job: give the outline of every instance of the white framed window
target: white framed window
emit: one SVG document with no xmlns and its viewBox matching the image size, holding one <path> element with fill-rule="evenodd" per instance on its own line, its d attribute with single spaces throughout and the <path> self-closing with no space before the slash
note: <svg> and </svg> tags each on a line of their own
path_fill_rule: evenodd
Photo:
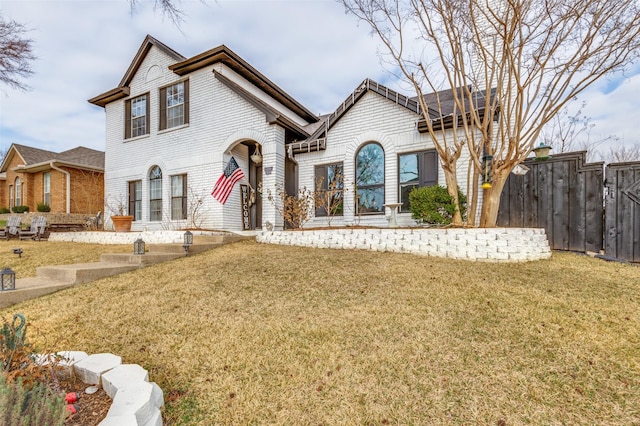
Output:
<svg viewBox="0 0 640 426">
<path fill-rule="evenodd" d="M 137 180 L 135 181 L 130 181 L 128 184 L 128 214 L 134 217 L 133 221 L 141 220 L 142 216 L 142 180 Z"/>
<path fill-rule="evenodd" d="M 186 173 L 181 175 L 177 175 L 171 176 L 171 220 L 183 220 L 187 218 L 187 177 Z"/>
<path fill-rule="evenodd" d="M 147 93 L 125 101 L 125 139 L 132 138 L 145 135 L 149 133 L 149 97 Z"/>
<path fill-rule="evenodd" d="M 356 173 L 355 177 L 356 185 L 356 212 L 359 214 L 384 214 L 385 192 L 384 186 L 385 180 L 385 155 L 382 146 L 375 142 L 369 142 L 361 147 L 356 154 Z"/>
<path fill-rule="evenodd" d="M 51 206 L 51 173 L 49 172 L 44 172 L 43 175 L 43 203 L 49 206 Z"/>
<path fill-rule="evenodd" d="M 398 186 L 399 200 L 402 204 L 400 212 L 409 212 L 409 193 L 415 188 L 436 185 L 438 182 L 438 158 L 436 150 L 428 150 L 426 151 L 412 152 L 398 155 Z"/>
<path fill-rule="evenodd" d="M 189 113 L 188 109 L 189 101 L 189 82 L 186 80 L 160 89 L 160 112 L 159 129 L 162 130 L 183 125 L 188 123 L 188 117 Z"/>
<path fill-rule="evenodd" d="M 158 166 L 154 166 L 151 170 L 149 176 L 149 202 L 150 200 L 149 209 L 150 214 L 149 221 L 162 221 L 162 171 Z"/>
<path fill-rule="evenodd" d="M 22 200 L 21 196 L 22 188 L 21 181 L 19 177 L 18 176 L 15 180 L 15 205 L 17 206 L 21 206 L 22 204 Z"/>
</svg>

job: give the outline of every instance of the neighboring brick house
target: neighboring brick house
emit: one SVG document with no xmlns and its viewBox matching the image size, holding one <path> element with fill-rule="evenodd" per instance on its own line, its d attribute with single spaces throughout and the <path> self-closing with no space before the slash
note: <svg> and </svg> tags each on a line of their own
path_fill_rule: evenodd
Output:
<svg viewBox="0 0 640 426">
<path fill-rule="evenodd" d="M 12 144 L 0 166 L 0 207 L 12 208 L 19 205 L 28 206 L 31 212 L 37 211 L 38 204 L 48 204 L 52 213 L 64 213 L 95 214 L 103 209 L 104 201 L 104 152 L 82 147 L 58 153 L 17 144 Z"/>
<path fill-rule="evenodd" d="M 93 104 L 106 109 L 105 196 L 126 200 L 129 214 L 135 217 L 133 229 L 177 229 L 188 226 L 235 231 L 267 227 L 282 228 L 283 221 L 272 203 L 259 195 L 252 206 L 242 202 L 241 189 L 236 185 L 226 203 L 222 204 L 209 195 L 232 155 L 245 175 L 242 183 L 274 193 L 280 185 L 291 195 L 303 188 L 313 189 L 320 181 L 325 186 L 337 177 L 344 188 L 343 210 L 331 224 L 342 225 L 354 224 L 383 226 L 388 224 L 389 211 L 384 204 L 402 203 L 398 224 L 415 224 L 407 210 L 407 194 L 412 187 L 445 182 L 438 159 L 415 98 L 409 98 L 367 79 L 332 114 L 320 117 L 315 115 L 224 45 L 187 59 L 152 37 L 147 36 L 118 86 L 89 100 Z M 310 225 L 326 224 L 323 210 L 318 208 Z M 458 176 L 461 189 L 465 190 L 467 179 L 466 167 L 459 167 Z M 251 154 L 261 151 L 261 161 L 254 161 Z M 464 157 L 458 164 L 469 164 Z"/>
</svg>

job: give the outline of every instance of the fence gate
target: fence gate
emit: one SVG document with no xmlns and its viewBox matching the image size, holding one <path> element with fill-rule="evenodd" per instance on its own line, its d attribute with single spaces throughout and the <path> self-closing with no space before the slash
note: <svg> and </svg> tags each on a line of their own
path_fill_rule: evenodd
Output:
<svg viewBox="0 0 640 426">
<path fill-rule="evenodd" d="M 633 262 L 640 262 L 640 162 L 608 164 L 606 168 L 606 186 L 607 190 L 605 224 L 605 254 Z"/>
<path fill-rule="evenodd" d="M 586 163 L 586 151 L 557 154 L 544 161 L 526 160 L 523 164 L 531 169 L 524 175 L 510 174 L 502 193 L 499 210 L 497 225 L 507 227 L 527 227 L 544 228 L 552 249 L 584 252 L 588 251 L 599 252 L 603 247 L 603 163 Z M 637 234 L 636 232 L 635 246 L 637 255 L 639 255 Z M 635 216 L 637 225 L 640 211 Z M 632 182 L 625 177 L 624 182 Z M 640 177 L 640 168 L 636 172 Z"/>
</svg>

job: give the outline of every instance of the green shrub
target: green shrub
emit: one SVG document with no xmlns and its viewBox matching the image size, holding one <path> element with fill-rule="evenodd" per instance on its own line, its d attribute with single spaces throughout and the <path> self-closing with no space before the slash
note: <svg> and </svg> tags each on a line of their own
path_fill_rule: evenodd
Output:
<svg viewBox="0 0 640 426">
<path fill-rule="evenodd" d="M 7 379 L 4 374 L 0 373 L 0 405 L 3 409 L 0 413 L 0 424 L 8 426 L 50 425 L 54 426 L 63 425 L 66 417 L 66 407 L 63 396 L 53 392 L 49 386 L 39 383 L 29 389 L 24 387 L 21 378 L 11 383 Z"/>
<path fill-rule="evenodd" d="M 14 206 L 11 210 L 15 213 L 22 213 L 27 212 L 29 211 L 29 207 L 24 205 L 19 205 L 21 206 Z"/>
<path fill-rule="evenodd" d="M 49 205 L 44 203 L 38 203 L 37 206 L 37 211 L 40 212 L 50 212 L 51 209 Z"/>
<path fill-rule="evenodd" d="M 9 208 L 5 207 L 0 207 L 0 214 L 10 213 L 11 212 Z"/>
<path fill-rule="evenodd" d="M 410 210 L 413 218 L 419 223 L 432 224 L 450 224 L 455 213 L 456 209 L 453 199 L 448 193 L 446 188 L 439 185 L 424 187 L 414 188 L 409 195 Z M 461 212 L 463 218 L 466 210 L 466 198 L 459 189 L 458 194 Z"/>
</svg>

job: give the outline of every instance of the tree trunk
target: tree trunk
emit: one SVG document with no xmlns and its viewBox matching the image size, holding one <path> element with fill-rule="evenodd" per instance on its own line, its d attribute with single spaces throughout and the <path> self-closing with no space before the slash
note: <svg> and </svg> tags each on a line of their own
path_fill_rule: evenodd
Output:
<svg viewBox="0 0 640 426">
<path fill-rule="evenodd" d="M 508 169 L 506 172 L 502 172 L 493 177 L 491 184 L 492 184 L 492 188 L 483 190 L 483 199 L 479 226 L 482 228 L 491 228 L 496 227 L 497 219 L 502 191 L 508 177 L 510 171 Z"/>
<path fill-rule="evenodd" d="M 458 190 L 458 186 L 456 174 L 456 170 L 455 163 L 452 164 L 450 163 L 448 168 L 443 168 L 444 170 L 445 179 L 447 190 L 449 194 L 453 199 L 457 208 L 455 213 L 452 219 L 452 225 L 457 226 L 462 226 L 462 218 L 459 207 Z"/>
</svg>

